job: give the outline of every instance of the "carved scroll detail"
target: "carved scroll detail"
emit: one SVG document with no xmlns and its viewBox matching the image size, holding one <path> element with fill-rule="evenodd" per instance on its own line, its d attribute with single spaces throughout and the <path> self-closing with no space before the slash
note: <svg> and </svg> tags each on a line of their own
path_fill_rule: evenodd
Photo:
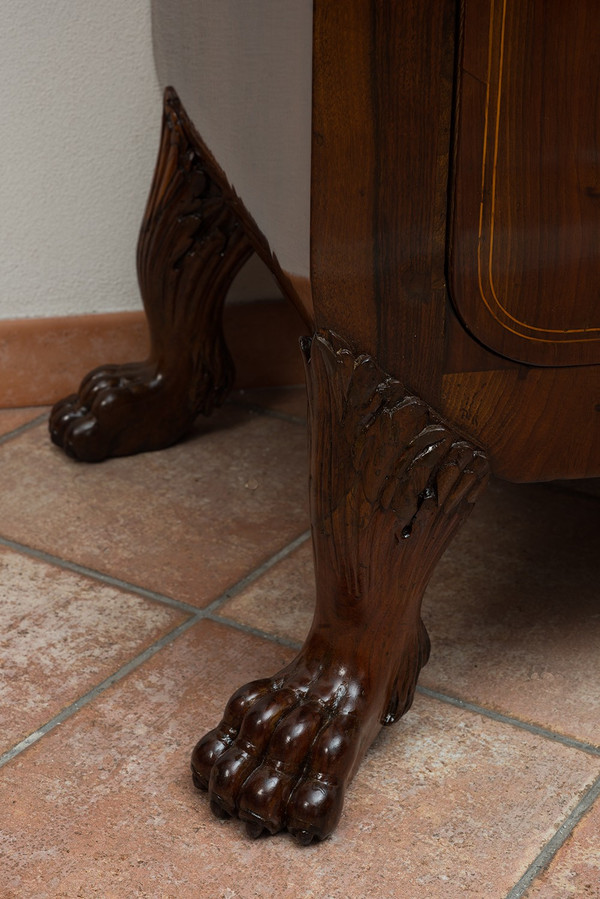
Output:
<svg viewBox="0 0 600 899">
<path fill-rule="evenodd" d="M 232 280 L 253 251 L 234 207 L 237 200 L 215 162 L 200 141 L 175 91 L 169 87 L 165 92 L 163 123 L 158 160 L 138 242 L 137 261 L 139 283 L 149 316 L 154 352 L 162 352 L 172 363 L 181 350 L 182 342 L 189 347 L 192 366 L 190 387 L 193 391 L 192 404 L 205 413 L 223 400 L 233 381 L 233 365 L 223 337 L 221 324 L 223 303 Z"/>
<path fill-rule="evenodd" d="M 49 428 L 54 442 L 75 458 L 94 463 L 105 458 L 164 448 L 181 439 L 199 413 L 209 414 L 214 407 L 222 403 L 233 383 L 234 369 L 222 330 L 223 306 L 230 284 L 254 250 L 239 217 L 245 213 L 224 175 L 193 128 L 174 90 L 166 89 L 164 101 L 162 133 L 154 177 L 138 241 L 137 256 L 138 277 L 151 337 L 149 359 L 123 365 L 104 365 L 92 371 L 83 380 L 78 391 L 53 407 Z"/>
<path fill-rule="evenodd" d="M 191 756 L 194 784 L 209 793 L 212 810 L 220 817 L 236 816 L 245 821 L 250 836 L 287 829 L 303 844 L 328 837 L 340 820 L 346 789 L 381 726 L 397 720 L 411 705 L 419 671 L 429 655 L 429 640 L 420 617 L 421 598 L 435 563 L 487 480 L 488 468 L 484 455 L 461 438 L 426 405 L 381 370 L 369 356 L 355 354 L 336 334 L 323 332 L 303 341 L 310 409 L 310 491 L 317 594 L 313 625 L 296 659 L 272 677 L 243 686 L 231 698 L 219 725 L 199 740 Z"/>
<path fill-rule="evenodd" d="M 400 382 L 382 371 L 370 356 L 355 354 L 336 334 L 322 332 L 304 343 L 311 424 L 311 508 L 317 580 L 335 584 L 339 613 L 365 619 L 365 627 L 376 630 L 375 618 L 388 619 L 388 630 L 398 629 L 398 639 L 406 643 L 395 671 L 382 721 L 386 725 L 398 719 L 411 704 L 418 672 L 429 656 L 429 641 L 420 617 L 421 598 L 436 563 L 461 522 L 466 518 L 488 478 L 489 468 L 484 454 L 457 435 L 426 403 L 409 393 Z"/>
</svg>

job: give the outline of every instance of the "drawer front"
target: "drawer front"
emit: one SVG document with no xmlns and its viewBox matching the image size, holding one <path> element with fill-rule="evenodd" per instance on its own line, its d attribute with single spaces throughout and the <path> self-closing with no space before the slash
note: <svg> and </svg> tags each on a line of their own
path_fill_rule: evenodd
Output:
<svg viewBox="0 0 600 899">
<path fill-rule="evenodd" d="M 457 103 L 456 148 L 452 182 L 452 222 L 449 255 L 450 289 L 456 310 L 471 333 L 492 350 L 515 360 L 536 365 L 574 365 L 600 362 L 600 70 L 598 52 L 600 45 L 600 17 L 597 0 L 580 0 L 575 5 L 556 0 L 464 0 Z"/>
</svg>

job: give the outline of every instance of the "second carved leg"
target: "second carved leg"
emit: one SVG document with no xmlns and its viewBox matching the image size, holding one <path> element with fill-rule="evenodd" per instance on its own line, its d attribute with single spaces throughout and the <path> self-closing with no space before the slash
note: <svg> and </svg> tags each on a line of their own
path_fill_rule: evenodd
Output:
<svg viewBox="0 0 600 899">
<path fill-rule="evenodd" d="M 85 461 L 99 461 L 107 457 L 159 449 L 174 443 L 186 432 L 200 411 L 207 414 L 224 400 L 233 382 L 233 366 L 222 333 L 222 308 L 231 282 L 253 251 L 235 212 L 235 198 L 195 132 L 174 91 L 168 88 L 165 94 L 162 135 L 154 179 L 140 233 L 137 256 L 139 282 L 150 330 L 151 348 L 149 360 L 138 363 L 103 366 L 89 373 L 75 394 L 56 404 L 50 417 L 50 430 L 53 441 L 70 455 Z"/>
<path fill-rule="evenodd" d="M 411 705 L 419 672 L 429 656 L 429 640 L 420 616 L 422 595 L 436 563 L 461 522 L 469 512 L 489 473 L 484 455 L 456 435 L 425 403 L 407 393 L 398 381 L 385 375 L 369 356 L 355 356 L 334 334 L 321 334 L 304 344 L 311 425 L 310 495 L 318 600 L 311 630 L 296 660 L 273 677 L 244 686 L 231 697 L 220 725 L 198 742 L 191 759 L 195 785 L 208 791 L 212 809 L 219 817 L 236 816 L 246 822 L 250 835 L 287 829 L 303 843 L 328 837 L 340 819 L 346 788 L 381 726 L 395 722 Z"/>
</svg>

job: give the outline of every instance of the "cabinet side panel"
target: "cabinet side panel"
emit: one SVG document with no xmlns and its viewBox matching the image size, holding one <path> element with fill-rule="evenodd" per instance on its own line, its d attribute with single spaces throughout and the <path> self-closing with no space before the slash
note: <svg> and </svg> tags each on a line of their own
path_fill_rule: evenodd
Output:
<svg viewBox="0 0 600 899">
<path fill-rule="evenodd" d="M 446 289 L 444 268 L 448 166 L 456 10 L 454 3 L 437 0 L 373 3 L 363 0 L 315 0 L 311 238 L 311 277 L 316 320 L 319 326 L 340 332 L 358 348 L 374 355 L 382 366 L 434 405 L 440 394 Z"/>
<path fill-rule="evenodd" d="M 593 477 L 600 477 L 600 366 L 549 369 L 515 366 L 511 369 L 492 371 L 473 371 L 449 374 L 444 377 L 441 411 L 456 427 L 477 441 L 487 452 L 494 475 L 511 481 L 526 482 Z"/>
</svg>

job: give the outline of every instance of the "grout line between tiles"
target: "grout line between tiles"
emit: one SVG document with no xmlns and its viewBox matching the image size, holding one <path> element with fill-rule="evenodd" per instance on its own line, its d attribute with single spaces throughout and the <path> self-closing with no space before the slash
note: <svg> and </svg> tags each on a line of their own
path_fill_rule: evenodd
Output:
<svg viewBox="0 0 600 899">
<path fill-rule="evenodd" d="M 547 728 L 533 724 L 515 717 L 503 714 L 471 702 L 457 698 L 423 686 L 418 685 L 415 690 L 421 694 L 456 707 L 473 712 L 501 723 L 509 725 L 539 736 L 600 758 L 600 747 L 562 734 Z"/>
<path fill-rule="evenodd" d="M 564 821 L 551 839 L 547 842 L 531 865 L 507 895 L 505 899 L 521 899 L 529 888 L 541 873 L 546 869 L 562 846 L 571 835 L 577 825 L 600 797 L 600 777 L 598 777 L 584 795 Z"/>
<path fill-rule="evenodd" d="M 198 612 L 198 608 L 189 604 L 131 583 L 96 570 L 15 541 L 0 536 L 0 546 L 20 553 L 38 560 L 117 588 L 193 615 Z"/>
<path fill-rule="evenodd" d="M 0 768 L 6 764 L 87 705 L 112 686 L 121 680 L 200 621 L 208 619 L 226 625 L 230 624 L 227 619 L 219 620 L 220 616 L 212 614 L 229 599 L 237 594 L 305 542 L 310 537 L 310 531 L 306 531 L 288 544 L 218 597 L 207 608 L 197 608 L 162 595 L 94 571 L 16 542 L 0 537 L 0 545 L 31 556 L 35 558 L 109 584 L 190 613 L 190 617 L 174 629 L 157 640 L 47 722 L 0 756 Z M 274 642 L 281 642 L 276 636 L 258 633 Z M 235 628 L 235 622 L 231 622 L 230 626 L 238 630 L 244 627 Z"/>
<path fill-rule="evenodd" d="M 156 641 L 85 694 L 66 707 L 58 714 L 6 752 L 0 758 L 0 768 L 39 740 L 56 727 L 64 722 L 81 709 L 87 705 L 112 686 L 117 683 L 194 625 L 203 616 L 199 613 L 181 624 L 176 628 Z"/>
<path fill-rule="evenodd" d="M 260 637 L 271 642 L 296 650 L 301 649 L 302 643 L 264 631 L 260 629 L 217 614 L 208 614 L 207 617 L 216 623 L 228 626 L 234 629 L 253 636 Z"/>
<path fill-rule="evenodd" d="M 5 443 L 20 436 L 24 433 L 40 424 L 48 418 L 48 413 L 47 411 L 37 416 L 30 421 L 1 436 L 0 437 L 0 446 Z"/>
<path fill-rule="evenodd" d="M 259 566 L 228 589 L 219 597 L 206 607 L 204 611 L 205 615 L 210 615 L 228 600 L 239 594 L 248 586 L 259 578 L 271 568 L 290 554 L 309 539 L 311 534 L 310 530 L 307 530 L 294 540 L 272 556 Z"/>
<path fill-rule="evenodd" d="M 86 577 L 190 614 L 194 615 L 200 611 L 205 615 L 215 610 L 229 599 L 235 596 L 311 537 L 308 529 L 284 547 L 214 600 L 206 607 L 201 609 L 195 606 L 107 574 L 4 537 L 0 536 L 0 546 Z"/>
</svg>

